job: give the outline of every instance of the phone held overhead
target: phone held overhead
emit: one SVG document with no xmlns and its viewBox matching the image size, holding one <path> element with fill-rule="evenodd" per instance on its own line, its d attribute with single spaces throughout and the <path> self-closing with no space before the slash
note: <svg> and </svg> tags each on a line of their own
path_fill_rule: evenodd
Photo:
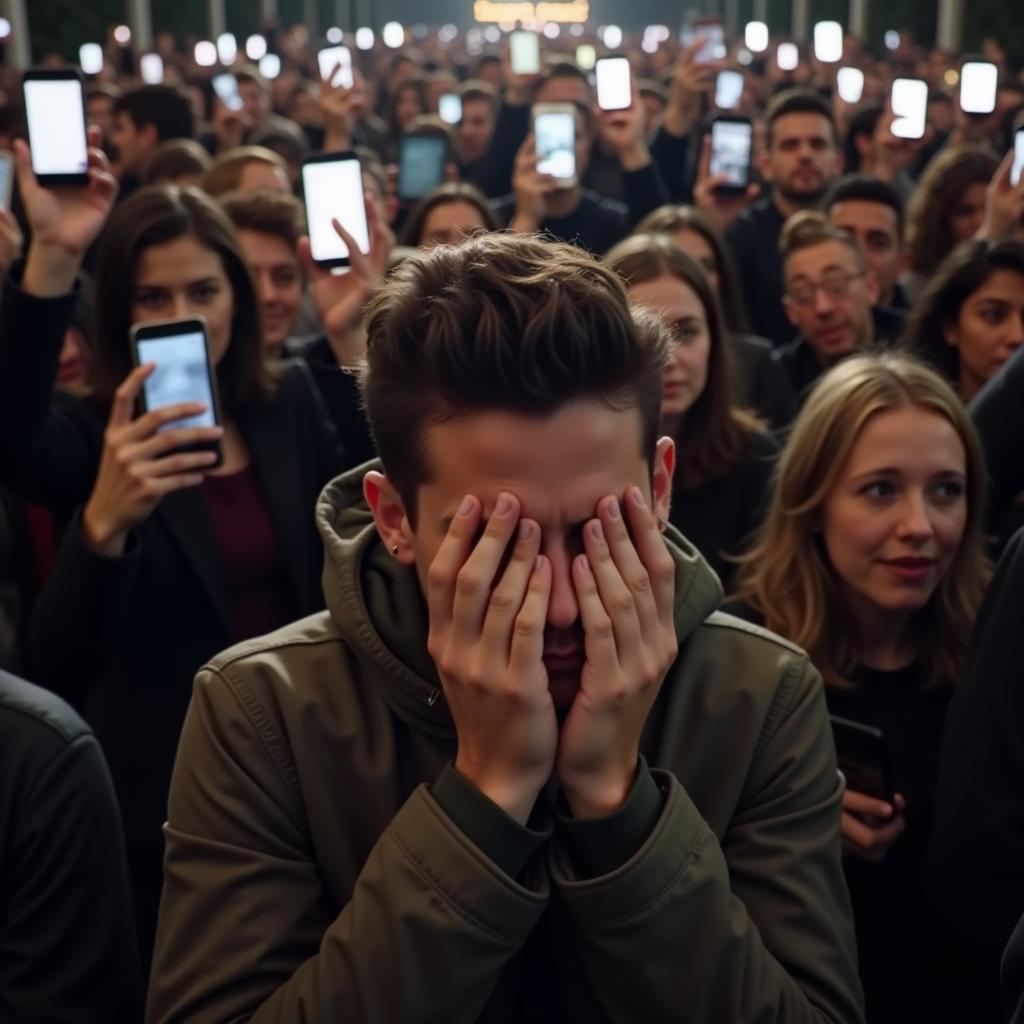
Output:
<svg viewBox="0 0 1024 1024">
<path fill-rule="evenodd" d="M 82 76 L 75 68 L 36 68 L 25 72 L 23 79 L 23 99 L 34 173 L 43 187 L 86 184 L 88 179 L 88 148 Z"/>
<path fill-rule="evenodd" d="M 333 228 L 333 220 L 337 220 L 353 239 L 362 253 L 368 253 L 370 245 L 361 167 L 357 154 L 351 151 L 316 154 L 306 158 L 301 169 L 303 191 L 312 257 L 318 265 L 329 268 L 349 266 L 351 261 L 348 246 Z"/>
</svg>

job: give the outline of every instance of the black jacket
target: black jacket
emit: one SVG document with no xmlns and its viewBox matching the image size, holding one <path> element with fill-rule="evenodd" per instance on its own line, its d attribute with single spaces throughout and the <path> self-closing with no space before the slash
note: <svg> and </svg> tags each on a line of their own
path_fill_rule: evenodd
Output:
<svg viewBox="0 0 1024 1024">
<path fill-rule="evenodd" d="M 1002 971 L 1004 995 L 1008 1017 L 1008 1024 L 1024 1024 L 1024 915 L 1014 932 L 1005 952 Z"/>
<path fill-rule="evenodd" d="M 949 999 L 959 999 L 964 1019 L 979 1024 L 1003 1020 L 999 992 L 999 966 L 1004 948 L 1024 908 L 1024 688 L 1021 684 L 1020 634 L 1024 618 L 1024 531 L 1017 533 L 1006 548 L 979 614 L 967 667 L 948 711 L 935 809 L 929 876 L 933 904 L 940 907 L 946 933 L 940 937 L 950 956 L 948 965 L 937 965 L 937 977 L 953 977 L 958 982 Z"/>
<path fill-rule="evenodd" d="M 773 355 L 776 350 L 767 340 L 756 336 L 744 334 L 731 334 L 730 338 L 736 366 L 737 394 L 737 403 L 748 408 L 762 418 L 774 432 L 781 432 L 790 425 L 798 409 L 795 393 L 785 368 Z"/>
<path fill-rule="evenodd" d="M 110 778 L 96 739 L 79 717 L 58 697 L 6 673 L 0 675 L 0 1021 L 57 1024 L 130 1024 L 142 1017 L 142 987 L 130 906 L 120 821 Z"/>
</svg>

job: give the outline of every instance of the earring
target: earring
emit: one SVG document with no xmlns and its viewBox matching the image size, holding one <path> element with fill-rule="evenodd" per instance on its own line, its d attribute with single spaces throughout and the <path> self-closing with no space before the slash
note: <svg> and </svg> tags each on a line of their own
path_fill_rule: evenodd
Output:
<svg viewBox="0 0 1024 1024">
<path fill-rule="evenodd" d="M 394 544 L 391 549 L 391 555 L 393 558 L 397 558 L 399 550 L 398 544 Z"/>
</svg>

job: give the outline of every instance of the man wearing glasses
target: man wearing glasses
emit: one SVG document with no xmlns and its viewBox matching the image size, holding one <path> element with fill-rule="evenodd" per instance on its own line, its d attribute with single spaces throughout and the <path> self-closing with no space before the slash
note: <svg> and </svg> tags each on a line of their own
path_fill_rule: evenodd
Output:
<svg viewBox="0 0 1024 1024">
<path fill-rule="evenodd" d="M 903 328 L 903 317 L 890 309 L 875 308 L 879 293 L 878 279 L 867 267 L 862 252 L 850 234 L 835 227 L 821 213 L 804 211 L 794 215 L 786 224 L 780 241 L 785 285 L 784 307 L 790 322 L 800 331 L 796 339 L 774 351 L 773 356 L 787 372 L 801 401 L 821 374 L 845 357 L 858 350 L 895 341 Z"/>
</svg>

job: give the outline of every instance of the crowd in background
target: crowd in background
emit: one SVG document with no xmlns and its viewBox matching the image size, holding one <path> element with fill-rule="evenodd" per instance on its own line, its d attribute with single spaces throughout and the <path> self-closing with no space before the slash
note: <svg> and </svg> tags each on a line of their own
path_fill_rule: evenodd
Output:
<svg viewBox="0 0 1024 1024">
<path fill-rule="evenodd" d="M 956 83 L 962 57 L 903 39 L 882 54 L 847 36 L 840 64 L 823 64 L 806 50 L 792 72 L 734 42 L 722 59 L 704 60 L 704 38 L 625 40 L 634 99 L 626 110 L 602 111 L 575 48 L 596 40 L 589 31 L 543 39 L 541 71 L 516 75 L 506 43 L 429 28 L 399 47 L 355 48 L 352 88 L 322 77 L 308 30 L 267 26 L 274 78 L 240 55 L 231 63 L 242 105 L 229 110 L 210 83 L 225 67 L 202 67 L 166 33 L 157 37 L 164 83 L 141 84 L 137 53 L 109 38 L 102 71 L 86 80 L 91 176 L 85 188 L 43 188 L 32 174 L 16 71 L 0 70 L 0 151 L 12 153 L 18 176 L 10 207 L 0 217 L 0 665 L 71 705 L 12 687 L 0 700 L 0 831 L 0 984 L 0 1018 L 15 1020 L 137 1020 L 157 934 L 169 785 L 196 672 L 219 652 L 324 609 L 324 547 L 314 514 L 325 486 L 377 456 L 358 381 L 367 350 L 363 310 L 397 266 L 486 233 L 536 234 L 580 248 L 617 276 L 630 304 L 656 314 L 670 335 L 659 428 L 676 442 L 669 522 L 718 574 L 727 611 L 804 648 L 823 677 L 829 713 L 883 730 L 889 750 L 892 800 L 846 789 L 842 813 L 843 860 L 869 1021 L 1007 1020 L 999 966 L 1024 907 L 1024 697 L 1015 643 L 1024 612 L 1024 185 L 1013 180 L 1014 131 L 1024 126 L 1024 70 L 991 39 L 982 51 L 1000 70 L 995 112 L 963 113 Z M 207 320 L 223 414 L 218 428 L 175 427 L 180 407 L 134 415 L 147 372 L 131 365 L 130 325 L 193 315 Z M 301 191 L 301 164 L 312 152 L 352 150 L 359 156 L 371 245 L 337 275 L 312 259 Z M 575 111 L 576 180 L 566 188 L 538 170 L 530 117 L 534 103 L 569 103 Z M 710 127 L 724 112 L 752 119 L 754 148 L 750 187 L 728 191 L 710 170 Z M 417 200 L 398 194 L 403 139 L 443 139 L 445 181 Z M 889 86 L 903 73 L 928 82 L 927 130 L 919 141 L 894 135 Z M 744 76 L 737 109 L 714 109 L 715 78 L 726 67 Z M 1007 999 L 1024 988 L 1024 936 L 1006 954 Z M 36 779 L 27 731 L 27 707 L 51 737 Z M 848 104 L 835 86 L 839 65 L 864 71 L 862 99 Z M 178 448 L 216 439 L 224 455 L 215 469 L 207 454 Z M 462 100 L 455 124 L 438 116 L 442 95 Z M 174 985 L 173 942 L 165 939 L 163 989 Z M 39 1012 L 53 998 L 80 1010 Z"/>
</svg>

